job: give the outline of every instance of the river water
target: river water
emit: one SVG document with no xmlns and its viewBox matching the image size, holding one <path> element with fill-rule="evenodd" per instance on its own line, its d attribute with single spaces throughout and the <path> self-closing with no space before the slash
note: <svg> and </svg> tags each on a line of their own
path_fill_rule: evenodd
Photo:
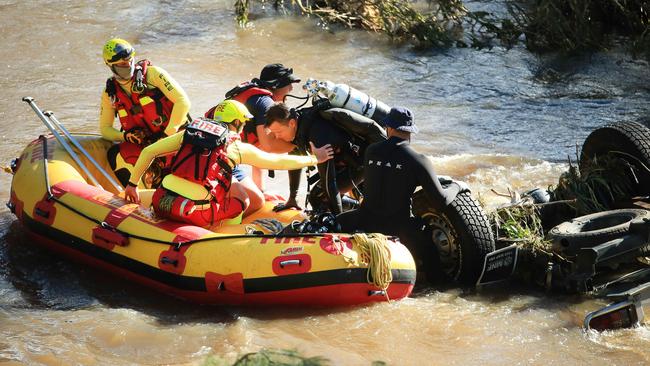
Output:
<svg viewBox="0 0 650 366">
<path fill-rule="evenodd" d="M 20 97 L 31 95 L 43 109 L 51 109 L 71 131 L 96 132 L 100 94 L 109 72 L 101 60 L 102 44 L 115 35 L 133 42 L 138 53 L 169 71 L 192 99 L 192 115 L 199 115 L 219 100 L 230 87 L 256 76 L 264 63 L 281 62 L 293 67 L 297 75 L 348 83 L 389 104 L 411 107 L 422 132 L 415 137 L 414 147 L 432 158 L 438 172 L 466 181 L 491 209 L 505 201 L 489 191 L 522 190 L 553 185 L 591 129 L 611 121 L 647 119 L 650 103 L 648 63 L 615 51 L 583 57 L 535 56 L 520 48 L 481 50 L 456 49 L 420 52 L 397 46 L 378 35 L 355 31 L 325 32 L 309 20 L 273 16 L 256 19 L 251 29 L 237 29 L 230 1 L 211 0 L 138 2 L 33 1 L 29 2 L 0 0 L 0 131 L 0 162 L 5 166 L 30 140 L 47 131 Z M 199 365 L 211 354 L 233 361 L 238 355 L 266 348 L 296 349 L 305 355 L 327 357 L 336 365 L 368 365 L 375 359 L 392 365 L 469 364 L 650 364 L 650 331 L 647 327 L 603 333 L 584 332 L 580 326 L 585 313 L 605 304 L 600 300 L 546 294 L 533 289 L 511 288 L 472 293 L 454 289 L 420 289 L 412 297 L 401 301 L 347 309 L 257 309 L 196 306 L 181 302 L 23 245 L 28 239 L 4 206 L 0 215 L 0 365 Z M 8 201 L 11 175 L 1 174 L 0 200 Z M 286 193 L 282 181 L 272 184 L 279 193 Z"/>
</svg>

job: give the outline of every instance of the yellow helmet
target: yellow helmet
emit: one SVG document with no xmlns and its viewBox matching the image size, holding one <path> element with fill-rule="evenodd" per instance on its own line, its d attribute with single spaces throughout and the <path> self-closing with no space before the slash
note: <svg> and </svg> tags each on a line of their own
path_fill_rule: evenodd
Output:
<svg viewBox="0 0 650 366">
<path fill-rule="evenodd" d="M 248 110 L 245 105 L 240 102 L 233 100 L 224 100 L 217 105 L 214 109 L 212 116 L 211 116 L 213 120 L 220 121 L 226 123 L 231 123 L 237 119 L 243 123 L 254 117 Z"/>
<path fill-rule="evenodd" d="M 103 58 L 106 64 L 110 66 L 111 65 L 122 60 L 130 58 L 135 55 L 135 51 L 129 42 L 119 38 L 113 38 L 106 42 L 103 48 Z"/>
</svg>

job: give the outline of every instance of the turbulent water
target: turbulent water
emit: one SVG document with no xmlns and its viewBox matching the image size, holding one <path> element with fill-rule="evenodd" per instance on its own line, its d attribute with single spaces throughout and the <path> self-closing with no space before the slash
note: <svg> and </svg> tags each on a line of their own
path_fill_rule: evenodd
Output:
<svg viewBox="0 0 650 366">
<path fill-rule="evenodd" d="M 456 49 L 421 52 L 394 45 L 378 35 L 352 31 L 322 31 L 313 21 L 275 16 L 257 19 L 249 30 L 236 28 L 230 1 L 101 2 L 89 5 L 84 1 L 0 1 L 0 133 L 4 142 L 0 148 L 0 162 L 5 166 L 30 140 L 47 131 L 20 97 L 31 95 L 43 109 L 51 109 L 70 130 L 96 132 L 100 94 L 109 71 L 101 61 L 101 46 L 114 35 L 133 41 L 138 53 L 169 71 L 192 99 L 192 115 L 200 115 L 234 85 L 257 75 L 264 63 L 281 62 L 293 67 L 296 75 L 348 83 L 389 104 L 411 107 L 422 132 L 415 137 L 414 147 L 432 158 L 437 171 L 468 182 L 491 208 L 505 201 L 489 191 L 522 190 L 554 184 L 569 158 L 575 159 L 576 147 L 595 127 L 611 121 L 647 119 L 650 96 L 648 64 L 615 51 L 580 57 L 537 57 L 520 48 L 481 50 Z M 560 297 L 529 289 L 509 288 L 475 294 L 452 290 L 422 289 L 405 301 L 342 309 L 253 309 L 197 306 L 180 302 L 23 244 L 29 242 L 12 214 L 4 208 L 0 213 L 0 365 L 44 365 L 201 364 L 210 354 L 232 360 L 238 355 L 266 348 L 293 348 L 306 355 L 328 357 L 335 365 L 368 365 L 375 359 L 392 365 L 469 364 L 650 364 L 650 332 L 647 327 L 597 334 L 581 330 L 582 316 L 604 303 L 579 297 Z M 2 173 L 0 197 L 6 203 L 12 176 Z M 272 185 L 280 193 L 287 193 L 282 180 Z"/>
</svg>

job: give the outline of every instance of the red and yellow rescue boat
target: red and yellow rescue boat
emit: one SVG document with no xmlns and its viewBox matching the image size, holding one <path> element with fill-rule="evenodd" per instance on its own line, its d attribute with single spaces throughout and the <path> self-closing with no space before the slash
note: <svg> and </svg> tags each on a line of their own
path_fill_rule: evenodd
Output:
<svg viewBox="0 0 650 366">
<path fill-rule="evenodd" d="M 360 254 L 358 244 L 345 234 L 299 234 L 284 236 L 261 234 L 265 229 L 255 224 L 256 220 L 265 219 L 286 224 L 305 218 L 299 210 L 289 210 L 279 213 L 273 212 L 271 203 L 239 224 L 225 224 L 212 230 L 156 218 L 148 206 L 152 190 L 142 190 L 142 205 L 129 203 L 116 191 L 110 191 L 90 184 L 86 174 L 52 136 L 43 136 L 28 145 L 15 164 L 9 206 L 36 243 L 74 259 L 115 273 L 168 294 L 195 302 L 211 304 L 287 304 L 324 306 L 357 304 L 403 298 L 409 295 L 415 282 L 416 269 L 412 256 L 402 244 L 389 240 L 387 254 L 392 280 L 385 290 L 368 282 L 369 266 Z M 110 143 L 95 136 L 76 136 L 78 143 L 109 172 L 105 157 Z M 102 187 L 110 187 L 110 182 L 95 170 L 81 153 L 79 158 Z"/>
</svg>

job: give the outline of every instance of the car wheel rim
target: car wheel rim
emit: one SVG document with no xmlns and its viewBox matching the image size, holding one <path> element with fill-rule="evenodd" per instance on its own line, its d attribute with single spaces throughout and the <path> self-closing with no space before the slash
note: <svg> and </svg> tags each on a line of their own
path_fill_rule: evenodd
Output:
<svg viewBox="0 0 650 366">
<path fill-rule="evenodd" d="M 431 236 L 433 244 L 435 245 L 439 255 L 440 264 L 442 272 L 453 279 L 457 279 L 461 270 L 461 263 L 462 255 L 458 237 L 450 222 L 445 216 L 432 213 L 426 213 L 423 218 L 432 230 Z"/>
</svg>

